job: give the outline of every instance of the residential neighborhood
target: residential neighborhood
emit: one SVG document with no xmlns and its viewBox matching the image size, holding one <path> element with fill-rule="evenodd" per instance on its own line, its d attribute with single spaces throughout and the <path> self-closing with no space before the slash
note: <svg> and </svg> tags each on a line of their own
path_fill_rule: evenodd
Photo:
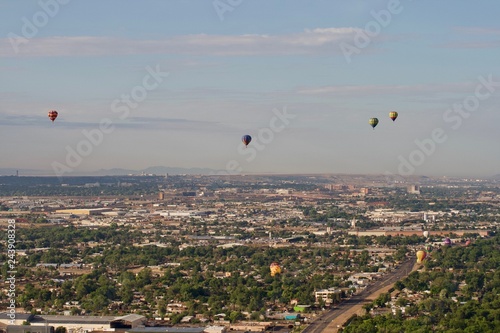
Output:
<svg viewBox="0 0 500 333">
<path fill-rule="evenodd" d="M 416 251 L 425 250 L 429 260 L 445 246 L 445 237 L 455 246 L 464 247 L 469 243 L 495 237 L 499 219 L 500 189 L 498 181 L 416 178 L 404 182 L 380 176 L 248 176 L 138 175 L 95 179 L 82 177 L 64 179 L 64 183 L 38 177 L 0 177 L 0 192 L 8 195 L 0 197 L 0 224 L 4 231 L 15 225 L 15 261 L 9 260 L 8 239 L 2 239 L 2 309 L 0 329 L 6 332 L 37 332 L 34 327 L 78 333 L 94 331 L 157 332 L 301 331 L 326 311 L 332 311 L 377 281 L 382 281 L 404 262 L 416 260 Z M 425 294 L 401 286 L 392 289 L 385 302 L 378 300 L 379 306 L 365 306 L 372 315 L 386 313 L 408 315 L 415 311 L 406 306 L 425 299 Z M 15 320 L 9 317 L 9 284 L 15 286 Z M 428 272 L 430 264 L 415 266 L 415 272 Z M 278 263 L 279 273 L 271 273 L 271 263 Z"/>
</svg>

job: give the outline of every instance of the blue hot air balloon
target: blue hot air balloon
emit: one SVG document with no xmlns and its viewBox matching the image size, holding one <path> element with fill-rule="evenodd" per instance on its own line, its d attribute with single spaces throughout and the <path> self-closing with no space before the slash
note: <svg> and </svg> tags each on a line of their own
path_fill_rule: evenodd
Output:
<svg viewBox="0 0 500 333">
<path fill-rule="evenodd" d="M 244 135 L 242 138 L 242 142 L 246 145 L 244 146 L 248 146 L 248 145 L 251 141 L 252 139 L 250 135 Z"/>
</svg>

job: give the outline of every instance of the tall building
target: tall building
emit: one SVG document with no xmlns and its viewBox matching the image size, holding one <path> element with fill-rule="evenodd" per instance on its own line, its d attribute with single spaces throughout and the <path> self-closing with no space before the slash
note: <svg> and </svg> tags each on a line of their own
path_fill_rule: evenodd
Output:
<svg viewBox="0 0 500 333">
<path fill-rule="evenodd" d="M 409 185 L 407 188 L 407 192 L 410 194 L 420 194 L 420 187 L 417 185 Z"/>
<path fill-rule="evenodd" d="M 360 194 L 362 195 L 366 195 L 371 193 L 371 190 L 368 188 L 361 188 L 360 190 Z"/>
</svg>

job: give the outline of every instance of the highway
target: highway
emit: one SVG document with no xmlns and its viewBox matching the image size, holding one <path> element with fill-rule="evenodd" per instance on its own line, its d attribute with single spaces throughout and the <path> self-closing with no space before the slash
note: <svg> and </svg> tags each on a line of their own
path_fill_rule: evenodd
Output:
<svg viewBox="0 0 500 333">
<path fill-rule="evenodd" d="M 350 310 L 357 305 L 366 303 L 369 296 L 376 291 L 393 284 L 399 280 L 407 276 L 413 269 L 415 261 L 413 258 L 409 258 L 402 263 L 399 267 L 385 275 L 379 280 L 370 285 L 356 295 L 341 303 L 334 309 L 329 310 L 322 314 L 311 322 L 309 324 L 303 331 L 303 333 L 316 333 L 325 332 L 332 333 L 331 329 L 327 331 L 327 327 L 334 319 Z"/>
</svg>

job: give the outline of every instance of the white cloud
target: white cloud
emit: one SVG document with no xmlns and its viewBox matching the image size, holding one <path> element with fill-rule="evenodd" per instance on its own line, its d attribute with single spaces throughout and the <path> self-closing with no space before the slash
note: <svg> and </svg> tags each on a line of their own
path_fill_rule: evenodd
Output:
<svg viewBox="0 0 500 333">
<path fill-rule="evenodd" d="M 92 56 L 146 54 L 179 54 L 202 55 L 234 56 L 257 55 L 320 54 L 324 53 L 335 54 L 341 54 L 339 43 L 344 42 L 352 42 L 354 35 L 362 29 L 350 27 L 346 28 L 323 28 L 308 30 L 299 33 L 284 35 L 211 35 L 202 34 L 178 36 L 169 39 L 159 40 L 134 40 L 109 37 L 85 36 L 60 36 L 30 39 L 27 43 L 18 45 L 19 53 L 15 54 L 9 38 L 0 39 L 0 57 L 25 56 L 35 57 L 40 56 Z"/>
</svg>

